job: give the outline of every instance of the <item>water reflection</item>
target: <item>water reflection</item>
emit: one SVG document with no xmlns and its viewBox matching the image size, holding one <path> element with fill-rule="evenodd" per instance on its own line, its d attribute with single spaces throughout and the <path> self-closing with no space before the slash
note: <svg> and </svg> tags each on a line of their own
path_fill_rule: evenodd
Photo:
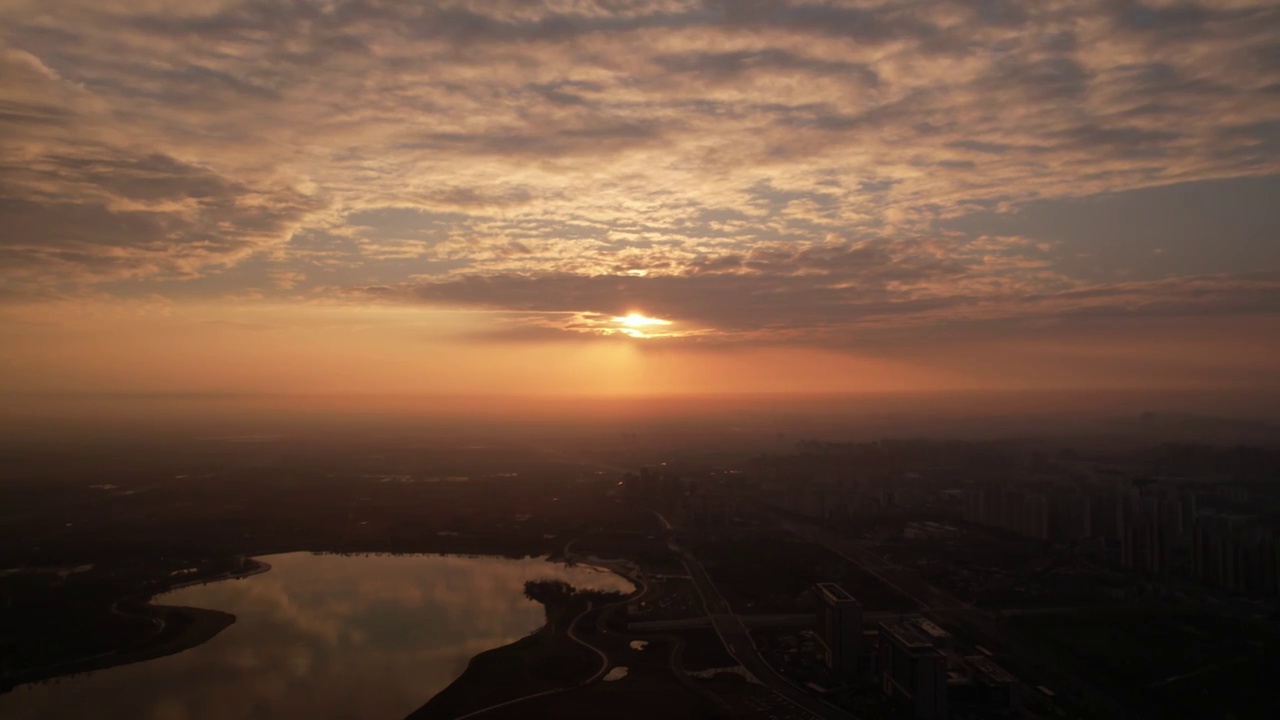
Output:
<svg viewBox="0 0 1280 720">
<path fill-rule="evenodd" d="M 585 567 L 567 567 L 542 560 L 429 556 L 343 557 L 295 553 L 265 557 L 272 571 L 245 579 L 183 589 L 156 599 L 159 603 L 217 609 L 237 615 L 237 622 L 208 643 L 172 656 L 36 686 L 25 686 L 0 697 L 0 716 L 42 719 L 93 717 L 111 720 L 207 720 L 230 718 L 402 718 L 456 679 L 474 654 L 515 641 L 543 624 L 542 607 L 522 596 L 526 579 L 561 578 L 577 586 L 629 592 L 632 584 L 613 574 Z"/>
</svg>

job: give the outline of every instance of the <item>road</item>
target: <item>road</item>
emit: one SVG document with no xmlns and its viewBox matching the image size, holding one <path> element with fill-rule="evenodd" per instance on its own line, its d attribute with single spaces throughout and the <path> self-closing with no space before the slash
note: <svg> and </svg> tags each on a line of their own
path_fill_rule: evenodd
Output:
<svg viewBox="0 0 1280 720">
<path fill-rule="evenodd" d="M 851 720 L 854 716 L 841 709 L 822 700 L 795 685 L 777 673 L 759 655 L 747 628 L 716 589 L 710 577 L 697 559 L 686 551 L 685 562 L 714 628 L 728 651 L 743 667 L 774 692 L 794 705 L 815 717 L 831 720 Z"/>
<path fill-rule="evenodd" d="M 571 640 L 593 652 L 599 657 L 601 664 L 597 672 L 590 677 L 572 686 L 547 690 L 506 701 L 459 716 L 454 720 L 462 720 L 479 716 L 494 710 L 541 697 L 583 687 L 595 682 L 605 675 L 611 666 L 608 657 L 604 652 L 577 636 L 575 631 L 579 621 L 595 609 L 590 602 L 586 609 L 572 619 L 566 633 Z M 598 607 L 601 613 L 610 608 L 638 601 L 648 592 L 649 588 L 643 577 L 637 575 L 634 579 L 637 584 L 637 592 L 622 600 Z M 566 547 L 566 553 L 572 541 Z"/>
<path fill-rule="evenodd" d="M 814 617 L 812 613 L 804 614 L 738 615 L 743 623 L 749 627 L 808 627 L 813 625 Z M 676 620 L 630 622 L 627 627 L 631 631 L 648 632 L 670 630 L 678 630 L 711 627 L 710 617 L 703 616 Z M 892 612 L 864 613 L 864 622 L 875 622 L 899 617 L 902 613 Z"/>
<path fill-rule="evenodd" d="M 815 717 L 831 720 L 851 720 L 854 716 L 839 708 L 823 701 L 795 685 L 774 671 L 759 655 L 747 628 L 719 593 L 709 575 L 695 556 L 671 542 L 671 546 L 682 554 L 684 564 L 694 584 L 714 628 L 729 654 L 762 683 L 795 706 Z M 668 532 L 673 527 L 667 519 L 655 510 L 651 510 Z"/>
<path fill-rule="evenodd" d="M 1013 672 L 1029 671 L 1031 675 L 1052 688 L 1059 696 L 1069 698 L 1088 709 L 1090 717 L 1107 718 L 1127 718 L 1126 711 L 1106 693 L 1074 673 L 1068 672 L 1014 635 L 988 612 L 955 598 L 925 581 L 909 569 L 889 564 L 881 558 L 853 541 L 821 528 L 780 519 L 781 525 L 792 533 L 821 545 L 859 566 L 920 605 L 921 614 L 945 627 L 959 627 L 978 639 L 979 643 L 1009 659 Z"/>
<path fill-rule="evenodd" d="M 915 573 L 899 566 L 886 563 L 884 559 L 852 542 L 831 532 L 814 527 L 781 520 L 781 527 L 796 535 L 823 546 L 859 566 L 886 584 L 914 601 L 924 610 L 970 608 L 970 604 L 964 602 L 921 580 Z"/>
<path fill-rule="evenodd" d="M 669 545 L 684 557 L 683 563 L 701 599 L 708 617 L 729 654 L 761 682 L 793 705 L 815 717 L 844 720 L 854 717 L 850 714 L 814 697 L 779 675 L 760 657 L 746 627 L 720 594 L 703 566 L 691 553 L 680 548 L 672 540 Z M 675 528 L 659 511 L 650 509 L 668 532 Z"/>
</svg>

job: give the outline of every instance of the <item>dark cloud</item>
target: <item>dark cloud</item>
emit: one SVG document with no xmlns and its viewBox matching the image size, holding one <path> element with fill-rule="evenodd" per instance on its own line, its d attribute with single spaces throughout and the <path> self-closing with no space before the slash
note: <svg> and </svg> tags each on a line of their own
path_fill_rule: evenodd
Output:
<svg viewBox="0 0 1280 720">
<path fill-rule="evenodd" d="M 1014 60 L 1003 62 L 997 65 L 988 87 L 991 92 L 998 93 L 1010 91 L 1052 102 L 1067 102 L 1080 97 L 1086 92 L 1091 75 L 1079 61 L 1067 56 L 1055 56 L 1036 60 Z"/>
<path fill-rule="evenodd" d="M 816 278 L 800 275 L 708 273 L 677 277 L 547 275 L 533 276 L 475 276 L 422 284 L 351 289 L 352 297 L 524 313 L 521 317 L 541 317 L 541 324 L 525 320 L 494 337 L 530 340 L 571 339 L 608 325 L 598 320 L 564 322 L 565 317 L 609 318 L 642 309 L 647 315 L 675 320 L 676 333 L 687 332 L 696 343 L 775 342 L 846 345 L 868 334 L 891 333 L 902 328 L 929 326 L 954 338 L 975 328 L 986 334 L 1002 326 L 1005 334 L 1021 328 L 1042 328 L 1046 322 L 1076 324 L 1111 319 L 1149 320 L 1241 315 L 1273 315 L 1280 311 L 1280 273 L 1267 273 L 1239 276 L 1212 276 L 1092 285 L 1050 293 L 956 293 L 915 297 L 835 281 L 839 273 Z"/>
<path fill-rule="evenodd" d="M 31 104 L 7 101 L 0 101 L 0 125 L 62 125 L 67 124 L 73 115 L 64 108 L 49 105 Z"/>
<path fill-rule="evenodd" d="M 549 313 L 591 311 L 607 315 L 624 315 L 638 307 L 654 316 L 675 318 L 727 332 L 783 327 L 794 329 L 815 328 L 833 323 L 852 324 L 885 314 L 946 305 L 946 301 L 859 301 L 856 294 L 816 282 L 813 278 L 726 274 L 685 277 L 660 277 L 552 275 L 544 276 L 473 276 L 451 281 L 399 288 L 402 299 L 447 306 L 475 306 L 499 310 Z"/>
<path fill-rule="evenodd" d="M 130 157 L 94 158 L 53 155 L 46 158 L 44 168 L 68 181 L 87 183 L 117 197 L 150 201 L 181 199 L 211 200 L 248 194 L 248 189 L 241 184 L 221 177 L 205 169 L 183 163 L 171 157 L 155 154 L 142 157 Z"/>
<path fill-rule="evenodd" d="M 866 43 L 886 42 L 899 39 L 936 40 L 943 34 L 936 25 L 921 19 L 908 9 L 888 4 L 877 7 L 858 7 L 802 3 L 792 3 L 775 0 L 711 0 L 706 4 L 718 13 L 726 27 L 751 30 L 780 30 L 843 38 Z"/>
<path fill-rule="evenodd" d="M 1217 95 L 1231 92 L 1231 88 L 1226 84 L 1204 79 L 1186 77 L 1183 70 L 1168 62 L 1162 62 L 1119 67 L 1116 72 L 1120 75 L 1124 91 L 1149 99 L 1163 95 L 1175 94 L 1198 95 Z"/>
<path fill-rule="evenodd" d="M 530 85 L 528 89 L 555 105 L 568 106 L 586 106 L 591 104 L 588 95 L 605 91 L 605 87 L 597 83 L 578 81 L 560 81 L 551 83 L 539 83 Z"/>
<path fill-rule="evenodd" d="M 932 294 L 932 287 L 959 284 L 975 272 L 973 267 L 936 252 L 939 248 L 925 242 L 896 242 L 888 243 L 829 243 L 798 248 L 762 247 L 749 252 L 702 259 L 691 263 L 688 274 L 644 277 L 632 275 L 585 276 L 573 274 L 477 275 L 430 283 L 361 289 L 359 293 L 441 305 L 477 306 L 496 310 L 624 315 L 638 307 L 651 314 L 683 320 L 722 331 L 750 331 L 776 326 L 796 329 L 855 324 L 875 318 L 948 308 L 963 300 L 958 297 L 913 297 Z"/>
<path fill-rule="evenodd" d="M 965 150 L 987 154 L 999 154 L 1017 149 L 1012 146 L 1007 144 L 987 142 L 972 140 L 960 140 L 948 144 L 948 146 L 956 149 Z"/>
<path fill-rule="evenodd" d="M 1229 125 L 1221 128 L 1220 133 L 1228 142 L 1239 143 L 1233 148 L 1233 152 L 1248 157 L 1256 158 L 1262 155 L 1271 155 L 1280 154 L 1280 120 L 1274 120 L 1238 125 Z"/>
<path fill-rule="evenodd" d="M 1083 149 L 1087 152 L 1116 154 L 1128 157 L 1145 158 L 1162 156 L 1169 153 L 1168 143 L 1180 138 L 1180 134 L 1172 130 L 1150 129 L 1132 126 L 1108 126 L 1090 123 L 1068 129 L 1058 134 L 1060 138 L 1070 143 L 1072 147 Z"/>
<path fill-rule="evenodd" d="M 592 154 L 596 155 L 623 152 L 635 146 L 660 142 L 668 129 L 656 122 L 597 119 L 596 123 L 552 129 L 546 132 L 430 133 L 412 141 L 398 143 L 400 149 L 445 150 L 471 155 L 524 156 L 561 158 Z"/>
<path fill-rule="evenodd" d="M 5 228 L 0 247 L 7 260 L 3 265 L 21 277 L 38 278 L 57 283 L 146 276 L 195 277 L 213 267 L 230 265 L 270 245 L 284 243 L 302 218 L 319 207 L 315 201 L 288 190 L 258 191 L 202 168 L 159 154 L 137 157 L 110 154 L 97 158 L 50 155 L 19 170 L 9 167 L 4 175 L 22 184 L 0 185 L 0 222 Z M 73 195 L 40 193 L 41 184 L 49 182 L 78 191 Z"/>
<path fill-rule="evenodd" d="M 1222 8 L 1209 7 L 1204 3 L 1186 0 L 1180 2 L 1156 4 L 1135 0 L 1112 0 L 1108 4 L 1112 9 L 1112 19 L 1124 30 L 1153 34 L 1168 40 L 1182 40 L 1214 30 L 1216 25 L 1245 20 L 1252 21 L 1275 22 L 1275 13 L 1267 10 L 1264 3 L 1254 7 Z"/>
<path fill-rule="evenodd" d="M 715 81 L 732 81 L 744 75 L 756 72 L 781 73 L 798 73 L 817 76 L 840 76 L 869 87 L 875 87 L 881 80 L 872 67 L 864 63 L 828 60 L 803 56 L 779 49 L 764 50 L 721 52 L 713 53 L 699 52 L 657 55 L 652 60 L 667 72 L 696 74 Z"/>
<path fill-rule="evenodd" d="M 983 25 L 1016 28 L 1022 26 L 1032 19 L 1034 11 L 1026 5 L 1015 0 L 957 0 L 957 4 L 969 8 L 978 22 Z"/>
</svg>

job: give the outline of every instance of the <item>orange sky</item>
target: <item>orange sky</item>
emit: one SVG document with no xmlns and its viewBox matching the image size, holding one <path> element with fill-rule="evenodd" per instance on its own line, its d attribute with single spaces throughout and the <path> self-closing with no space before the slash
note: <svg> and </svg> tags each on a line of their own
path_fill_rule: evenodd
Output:
<svg viewBox="0 0 1280 720">
<path fill-rule="evenodd" d="M 590 396 L 743 393 L 917 392 L 995 389 L 1258 389 L 1280 388 L 1280 213 L 1279 15 L 1262 0 L 1170 1 L 779 0 L 767 3 L 456 0 L 436 2 L 0 0 L 0 392 L 439 393 Z"/>
<path fill-rule="evenodd" d="M 1280 331 L 1269 318 L 1215 323 L 1189 335 L 1181 322 L 1152 323 L 1142 331 L 1039 332 L 1032 336 L 940 342 L 910 336 L 903 340 L 871 342 L 868 347 L 819 347 L 806 344 L 692 345 L 684 341 L 625 337 L 514 339 L 481 335 L 489 320 L 484 312 L 381 307 L 203 304 L 117 307 L 95 303 L 75 308 L 9 310 L 0 337 L 6 351 L 0 391 L 39 392 L 369 394 L 437 394 L 603 396 L 781 393 L 911 393 L 961 390 L 1270 388 Z"/>
</svg>

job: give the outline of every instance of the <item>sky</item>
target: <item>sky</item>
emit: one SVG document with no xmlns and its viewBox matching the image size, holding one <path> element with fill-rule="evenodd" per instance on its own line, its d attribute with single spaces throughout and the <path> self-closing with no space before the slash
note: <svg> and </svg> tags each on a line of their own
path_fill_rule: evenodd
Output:
<svg viewBox="0 0 1280 720">
<path fill-rule="evenodd" d="M 1186 390 L 1280 392 L 1280 7 L 1260 0 L 463 0 L 0 0 L 0 391 L 72 393 L 336 393 L 638 396 L 662 394 Z"/>
</svg>

